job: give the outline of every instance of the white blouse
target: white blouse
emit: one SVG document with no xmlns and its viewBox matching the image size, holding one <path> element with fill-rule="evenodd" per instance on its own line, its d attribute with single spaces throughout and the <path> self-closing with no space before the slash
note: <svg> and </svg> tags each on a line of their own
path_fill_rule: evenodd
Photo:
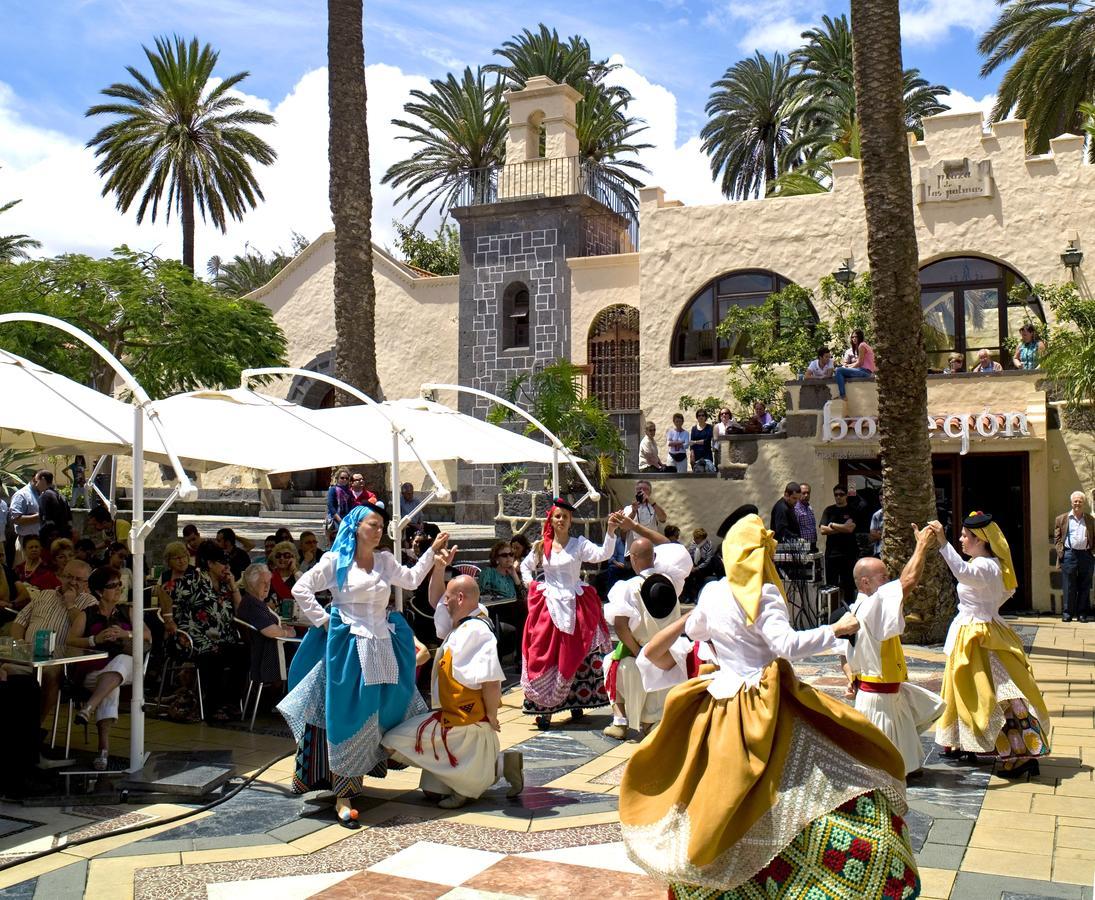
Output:
<svg viewBox="0 0 1095 900">
<path fill-rule="evenodd" d="M 319 562 L 297 580 L 292 589 L 292 594 L 304 616 L 316 627 L 325 627 L 330 617 L 316 597 L 316 593 L 328 589 L 332 595 L 332 606 L 338 608 L 342 620 L 348 624 L 353 635 L 369 638 L 387 637 L 390 631 L 387 621 L 387 613 L 392 585 L 412 590 L 419 585 L 432 568 L 434 555 L 431 548 L 423 554 L 412 569 L 401 565 L 390 551 L 375 551 L 372 571 L 366 571 L 353 562 L 348 570 L 345 588 L 338 589 L 336 575 L 337 555 L 330 552 L 324 553 Z"/>
<path fill-rule="evenodd" d="M 447 649 L 450 653 L 453 675 L 459 683 L 472 690 L 480 689 L 485 682 L 504 682 L 504 675 L 498 655 L 496 638 L 489 625 L 484 622 L 466 621 L 450 633 L 440 648 L 438 660 Z M 438 708 L 441 704 L 438 694 L 437 667 L 435 664 L 432 685 L 434 707 Z"/>
<path fill-rule="evenodd" d="M 710 642 L 719 671 L 709 676 L 708 692 L 717 699 L 732 697 L 744 687 L 755 687 L 759 682 L 764 669 L 777 658 L 793 661 L 836 649 L 840 644 L 831 626 L 825 625 L 805 631 L 796 631 L 789 620 L 787 603 L 773 584 L 764 584 L 756 621 L 751 625 L 747 625 L 745 613 L 733 596 L 726 578 L 705 586 L 685 628 L 685 633 L 693 641 Z"/>
<path fill-rule="evenodd" d="M 597 546 L 582 536 L 571 537 L 565 546 L 553 543 L 550 557 L 543 560 L 543 593 L 550 617 L 557 628 L 567 634 L 572 634 L 575 626 L 575 597 L 585 585 L 581 580 L 581 563 L 599 563 L 611 558 L 615 550 L 616 536 L 614 532 L 608 532 L 605 536 L 602 546 Z M 531 584 L 535 577 L 536 568 L 536 554 L 530 552 L 521 564 L 521 572 L 526 584 Z"/>
<path fill-rule="evenodd" d="M 967 624 L 996 621 L 1005 624 L 999 613 L 999 609 L 1015 592 L 1004 588 L 1001 566 L 994 557 L 974 557 L 966 562 L 949 542 L 940 546 L 940 552 L 957 581 L 958 611 L 950 626 L 943 651 L 949 654 L 953 648 L 958 629 Z"/>
<path fill-rule="evenodd" d="M 904 590 L 899 579 L 883 584 L 874 594 L 869 596 L 859 592 L 850 609 L 861 624 L 854 645 L 842 638 L 843 652 L 854 672 L 870 677 L 880 678 L 882 673 L 881 642 L 902 634 L 905 627 L 903 602 Z"/>
</svg>

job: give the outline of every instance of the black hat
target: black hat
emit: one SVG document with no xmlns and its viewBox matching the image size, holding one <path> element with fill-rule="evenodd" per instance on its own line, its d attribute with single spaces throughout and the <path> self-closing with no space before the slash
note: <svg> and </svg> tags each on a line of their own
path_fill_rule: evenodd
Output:
<svg viewBox="0 0 1095 900">
<path fill-rule="evenodd" d="M 562 498 L 555 498 L 552 502 L 552 506 L 561 508 L 572 513 L 572 514 L 576 512 L 576 508 L 569 502 Z"/>
<path fill-rule="evenodd" d="M 668 577 L 660 573 L 654 573 L 646 578 L 643 582 L 640 589 L 640 596 L 648 612 L 656 619 L 663 619 L 672 612 L 677 603 L 677 594 L 672 582 Z"/>
<path fill-rule="evenodd" d="M 975 511 L 964 519 L 963 523 L 964 527 L 971 529 L 977 529 L 985 527 L 993 522 L 993 518 L 991 514 Z"/>
<path fill-rule="evenodd" d="M 829 618 L 828 625 L 834 625 L 847 613 L 851 612 L 850 608 L 845 604 L 841 602 L 832 612 Z M 856 639 L 856 635 L 854 634 L 845 638 L 851 646 L 855 647 Z"/>
<path fill-rule="evenodd" d="M 365 507 L 371 511 L 375 512 L 381 516 L 385 525 L 388 524 L 391 518 L 391 514 L 384 503 L 380 500 L 372 501 L 365 500 L 360 505 Z"/>
<path fill-rule="evenodd" d="M 716 532 L 718 537 L 725 538 L 730 529 L 740 520 L 749 515 L 759 515 L 759 510 L 757 506 L 753 504 L 745 504 L 740 506 L 727 516 Z"/>
</svg>

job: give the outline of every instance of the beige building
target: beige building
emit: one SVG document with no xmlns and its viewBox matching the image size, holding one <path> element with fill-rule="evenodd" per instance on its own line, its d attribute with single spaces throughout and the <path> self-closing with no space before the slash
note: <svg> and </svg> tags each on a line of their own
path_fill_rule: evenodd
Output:
<svg viewBox="0 0 1095 900">
<path fill-rule="evenodd" d="M 612 184 L 596 178 L 574 154 L 574 92 L 544 80 L 512 94 L 508 165 L 496 173 L 474 173 L 464 204 L 454 212 L 461 224 L 462 274 L 438 278 L 413 270 L 375 247 L 378 366 L 387 396 L 412 396 L 423 381 L 453 381 L 497 391 L 510 376 L 563 355 L 588 368 L 588 388 L 618 417 L 634 449 L 643 420 L 654 420 L 661 440 L 682 396 L 728 396 L 726 352 L 713 330 L 729 305 L 754 303 L 789 282 L 818 293 L 819 281 L 842 266 L 866 269 L 866 231 L 858 160 L 835 162 L 830 193 L 688 208 L 654 187 L 641 189 L 637 216 L 630 218 Z M 1027 157 L 1021 120 L 984 127 L 980 113 L 940 115 L 924 121 L 924 139 L 909 142 L 926 323 L 931 327 L 934 366 L 957 350 L 973 365 L 977 350 L 986 349 L 1010 368 L 1004 345 L 1025 320 L 1049 317 L 1036 299 L 1010 306 L 1009 288 L 1072 279 L 1088 294 L 1083 265 L 1066 269 L 1061 255 L 1070 245 L 1081 250 L 1095 241 L 1095 167 L 1085 164 L 1083 138 L 1064 134 L 1044 156 Z M 1075 414 L 1063 417 L 1047 400 L 1038 375 L 1011 370 L 995 375 L 929 376 L 929 413 L 934 416 L 935 476 L 940 508 L 956 517 L 973 506 L 998 513 L 1015 548 L 1022 583 L 1015 605 L 1045 608 L 1052 603 L 1049 529 L 1074 488 L 1095 489 L 1095 436 Z M 787 430 L 781 435 L 737 438 L 722 448 L 719 476 L 660 477 L 656 495 L 684 531 L 701 524 L 712 531 L 728 510 L 749 501 L 768 511 L 789 478 L 811 482 L 819 512 L 837 481 L 854 483 L 868 499 L 878 487 L 877 440 L 873 440 L 874 383 L 861 380 L 848 388 L 856 421 L 832 422 L 823 407 L 832 386 L 789 384 Z M 254 297 L 268 304 L 289 338 L 290 365 L 326 371 L 333 346 L 333 236 L 326 233 Z M 497 492 L 493 471 L 450 472 L 472 509 L 484 514 Z M 313 405 L 326 403 L 327 391 L 296 380 L 282 386 L 289 397 Z M 465 411 L 481 414 L 484 407 L 461 401 Z M 631 485 L 622 480 L 617 495 L 630 497 Z"/>
</svg>

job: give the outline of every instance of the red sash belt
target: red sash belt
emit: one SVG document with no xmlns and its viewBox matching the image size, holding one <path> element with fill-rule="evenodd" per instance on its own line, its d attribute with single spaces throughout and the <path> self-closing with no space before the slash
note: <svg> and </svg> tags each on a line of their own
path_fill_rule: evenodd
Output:
<svg viewBox="0 0 1095 900">
<path fill-rule="evenodd" d="M 883 694 L 895 694 L 899 692 L 902 682 L 870 682 L 857 680 L 858 689 L 866 693 Z"/>
<path fill-rule="evenodd" d="M 453 726 L 443 726 L 442 721 L 443 710 L 436 710 L 423 721 L 418 728 L 416 733 L 415 752 L 419 754 L 424 754 L 423 742 L 424 732 L 431 723 L 439 724 L 441 733 L 441 743 L 446 753 L 450 766 L 455 768 L 458 764 L 458 760 L 452 753 L 447 744 L 447 735 Z M 431 738 L 431 747 L 436 761 L 441 760 L 436 745 L 436 729 Z M 485 716 L 479 722 L 490 722 L 489 718 Z"/>
</svg>

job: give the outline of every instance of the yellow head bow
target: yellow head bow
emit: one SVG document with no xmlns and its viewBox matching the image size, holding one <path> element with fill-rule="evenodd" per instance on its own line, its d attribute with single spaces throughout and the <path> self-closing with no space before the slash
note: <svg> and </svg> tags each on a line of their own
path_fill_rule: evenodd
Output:
<svg viewBox="0 0 1095 900">
<path fill-rule="evenodd" d="M 986 525 L 978 528 L 967 528 L 971 534 L 988 543 L 1001 568 L 1004 586 L 1006 590 L 1013 591 L 1017 588 L 1017 579 L 1008 543 L 999 526 L 993 521 Z M 971 516 L 980 514 L 974 511 Z"/>
<path fill-rule="evenodd" d="M 770 583 L 775 584 L 783 595 L 783 586 L 774 562 L 776 544 L 774 533 L 766 529 L 759 515 L 752 514 L 744 517 L 731 528 L 722 544 L 722 550 L 727 579 L 734 597 L 745 613 L 748 624 L 753 624 L 758 614 L 763 584 Z"/>
</svg>

